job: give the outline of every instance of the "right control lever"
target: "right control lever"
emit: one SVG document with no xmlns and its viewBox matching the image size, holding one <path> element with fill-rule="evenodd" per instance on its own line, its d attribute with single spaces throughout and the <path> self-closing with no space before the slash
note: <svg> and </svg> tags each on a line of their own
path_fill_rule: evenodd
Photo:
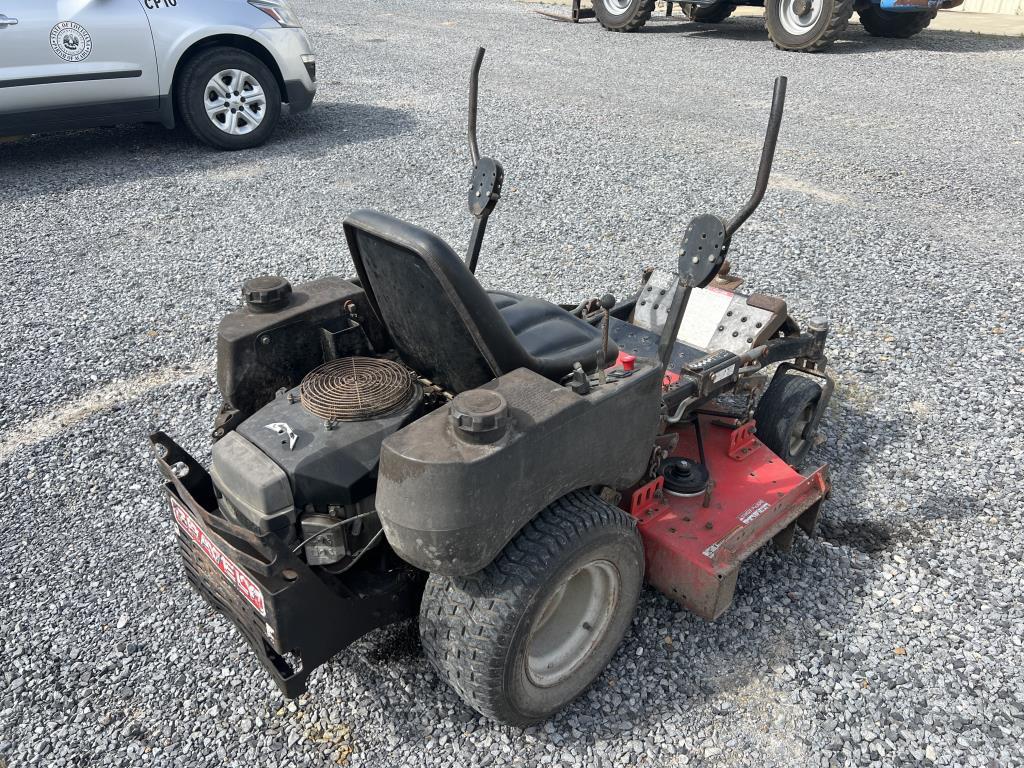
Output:
<svg viewBox="0 0 1024 768">
<path fill-rule="evenodd" d="M 701 288 L 709 284 L 722 267 L 733 235 L 756 209 L 765 194 L 771 170 L 785 103 L 787 79 L 781 76 L 775 80 L 770 117 L 760 160 L 754 192 L 740 211 L 727 223 L 719 217 L 708 214 L 699 215 L 690 222 L 685 233 L 679 258 L 678 281 L 659 342 L 659 358 L 664 369 L 668 370 L 683 317 L 693 288 Z"/>
<path fill-rule="evenodd" d="M 468 205 L 474 220 L 466 262 L 470 272 L 475 273 L 488 218 L 500 199 L 501 189 L 504 178 L 504 170 L 499 162 L 490 157 L 480 156 L 476 133 L 478 80 L 485 49 L 481 46 L 477 51 L 471 72 L 468 120 L 468 137 L 471 160 L 473 165 L 468 194 Z"/>
</svg>

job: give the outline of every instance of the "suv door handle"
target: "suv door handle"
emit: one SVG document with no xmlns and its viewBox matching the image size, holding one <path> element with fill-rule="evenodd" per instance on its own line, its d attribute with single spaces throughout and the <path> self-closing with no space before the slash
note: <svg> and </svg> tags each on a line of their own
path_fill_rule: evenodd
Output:
<svg viewBox="0 0 1024 768">
<path fill-rule="evenodd" d="M 9 26 L 13 26 L 19 24 L 18 19 L 8 17 L 0 13 L 0 30 Z"/>
</svg>

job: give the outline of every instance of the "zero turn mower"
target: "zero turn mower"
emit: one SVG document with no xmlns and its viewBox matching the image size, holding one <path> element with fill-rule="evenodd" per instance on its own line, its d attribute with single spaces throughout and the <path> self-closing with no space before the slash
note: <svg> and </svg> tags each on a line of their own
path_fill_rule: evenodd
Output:
<svg viewBox="0 0 1024 768">
<path fill-rule="evenodd" d="M 471 245 L 464 259 L 432 233 L 384 213 L 359 209 L 343 223 L 357 278 L 328 277 L 293 286 L 279 276 L 250 279 L 243 286 L 244 306 L 228 314 L 219 326 L 217 380 L 223 399 L 208 471 L 162 431 L 153 435 L 188 578 L 201 595 L 236 624 L 285 695 L 303 693 L 311 671 L 376 627 L 418 616 L 423 647 L 435 668 L 474 710 L 501 721 L 522 726 L 550 716 L 587 688 L 608 664 L 630 625 L 644 580 L 707 621 L 729 608 L 741 562 L 769 541 L 788 549 L 798 526 L 810 534 L 829 485 L 824 467 L 802 476 L 795 468 L 807 454 L 832 391 L 823 356 L 828 324 L 815 318 L 801 331 L 781 299 L 742 291 L 724 262 L 733 237 L 765 193 L 783 110 L 786 80 L 778 78 L 754 195 L 730 221 L 706 213 L 691 220 L 681 239 L 675 267 L 647 270 L 636 296 L 585 298 L 575 307 L 483 288 L 473 276 L 488 219 L 499 200 L 504 174 L 501 163 L 479 154 L 475 132 L 479 50 L 472 70 L 469 113 Z"/>
</svg>

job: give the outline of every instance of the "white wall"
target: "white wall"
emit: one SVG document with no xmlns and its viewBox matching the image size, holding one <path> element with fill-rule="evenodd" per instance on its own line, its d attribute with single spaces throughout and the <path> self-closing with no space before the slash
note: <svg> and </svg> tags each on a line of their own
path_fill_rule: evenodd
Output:
<svg viewBox="0 0 1024 768">
<path fill-rule="evenodd" d="M 1024 16 L 1024 0 L 965 0 L 964 4 L 952 10 L 959 11 L 981 13 L 997 13 Z"/>
</svg>

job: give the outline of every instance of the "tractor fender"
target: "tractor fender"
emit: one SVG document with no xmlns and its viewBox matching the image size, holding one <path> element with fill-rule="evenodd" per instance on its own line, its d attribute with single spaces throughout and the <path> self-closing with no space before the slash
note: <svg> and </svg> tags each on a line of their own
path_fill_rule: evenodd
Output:
<svg viewBox="0 0 1024 768">
<path fill-rule="evenodd" d="M 485 442 L 480 442 L 479 434 L 464 428 L 465 417 L 456 411 L 460 397 L 386 438 L 382 444 L 376 502 L 387 540 L 400 557 L 420 569 L 452 577 L 470 574 L 488 565 L 523 526 L 548 505 L 573 490 L 597 485 L 623 489 L 639 481 L 648 469 L 660 420 L 662 372 L 656 360 L 638 360 L 630 376 L 610 379 L 581 395 L 523 367 L 470 392 L 498 392 L 509 407 Z"/>
</svg>

